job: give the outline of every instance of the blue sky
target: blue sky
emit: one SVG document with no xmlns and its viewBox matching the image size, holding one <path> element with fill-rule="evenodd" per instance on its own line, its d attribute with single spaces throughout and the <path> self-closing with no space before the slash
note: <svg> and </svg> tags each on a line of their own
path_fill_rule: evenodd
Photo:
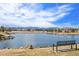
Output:
<svg viewBox="0 0 79 59">
<path fill-rule="evenodd" d="M 25 27 L 79 27 L 79 4 L 77 3 L 34 3 L 36 4 L 32 3 L 0 3 L 0 25 L 8 26 L 12 26 Z"/>
</svg>

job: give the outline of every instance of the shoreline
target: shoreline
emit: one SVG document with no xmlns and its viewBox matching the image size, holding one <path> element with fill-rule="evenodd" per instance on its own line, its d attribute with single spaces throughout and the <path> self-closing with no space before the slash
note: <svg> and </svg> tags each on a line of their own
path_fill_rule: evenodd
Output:
<svg viewBox="0 0 79 59">
<path fill-rule="evenodd" d="M 77 32 L 71 33 L 73 32 L 69 33 L 59 32 L 52 32 L 40 31 L 12 31 L 10 32 L 0 32 L 0 35 L 9 36 L 11 34 L 16 34 L 14 33 L 21 34 L 54 34 L 65 35 L 65 34 L 68 35 L 79 35 L 79 32 Z"/>
<path fill-rule="evenodd" d="M 10 48 L 10 49 L 7 49 L 7 48 L 6 49 L 0 49 L 0 56 L 79 56 L 79 49 L 78 50 L 67 50 L 67 51 L 63 51 L 63 49 L 70 49 L 70 46 L 61 46 L 59 47 L 59 50 L 61 49 L 61 51 L 58 52 L 55 52 L 53 51 L 52 47 L 34 48 L 34 49 L 29 49 L 29 48 Z M 78 44 L 78 48 L 79 48 L 79 44 Z M 74 48 L 74 46 L 73 47 Z M 62 52 L 63 51 L 63 52 Z"/>
<path fill-rule="evenodd" d="M 15 33 L 22 34 L 36 34 L 40 33 L 43 34 L 41 33 L 50 34 L 59 34 L 64 35 L 64 34 L 68 35 L 66 34 L 71 35 L 79 35 L 79 32 L 72 33 L 68 33 L 58 32 L 52 32 L 40 31 L 13 31 L 8 33 L 12 33 L 15 34 Z"/>
</svg>

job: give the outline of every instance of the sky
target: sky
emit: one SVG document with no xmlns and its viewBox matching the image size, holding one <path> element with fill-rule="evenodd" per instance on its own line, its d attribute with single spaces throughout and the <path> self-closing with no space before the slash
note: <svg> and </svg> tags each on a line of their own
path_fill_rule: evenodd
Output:
<svg viewBox="0 0 79 59">
<path fill-rule="evenodd" d="M 79 27 L 79 4 L 77 3 L 0 3 L 0 25 L 14 27 L 42 27 L 46 28 L 51 27 Z"/>
</svg>

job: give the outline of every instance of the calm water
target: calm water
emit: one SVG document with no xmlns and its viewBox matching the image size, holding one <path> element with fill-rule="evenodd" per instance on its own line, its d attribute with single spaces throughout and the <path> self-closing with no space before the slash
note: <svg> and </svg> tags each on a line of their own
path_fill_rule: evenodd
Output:
<svg viewBox="0 0 79 59">
<path fill-rule="evenodd" d="M 48 34 L 15 34 L 15 36 L 14 34 L 15 38 L 10 40 L 6 40 L 0 41 L 0 48 L 17 48 L 25 46 L 32 45 L 35 47 L 39 47 L 52 46 L 52 44 L 58 42 L 56 41 L 65 40 L 74 40 L 72 39 L 76 40 L 77 43 L 79 43 L 79 35 L 62 35 Z"/>
</svg>

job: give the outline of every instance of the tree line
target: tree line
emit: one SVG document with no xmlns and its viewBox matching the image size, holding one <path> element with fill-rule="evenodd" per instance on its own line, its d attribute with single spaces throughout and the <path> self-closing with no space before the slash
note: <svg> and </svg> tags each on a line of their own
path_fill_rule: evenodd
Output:
<svg viewBox="0 0 79 59">
<path fill-rule="evenodd" d="M 21 28 L 21 29 L 16 28 L 18 29 L 9 27 L 4 26 L 0 26 L 0 31 L 4 32 L 7 31 L 19 31 L 17 30 L 24 31 L 41 31 L 54 32 L 67 32 L 65 33 L 74 32 L 79 32 L 79 29 L 77 28 L 60 28 L 50 29 L 52 30 L 48 29 L 25 29 Z"/>
</svg>

